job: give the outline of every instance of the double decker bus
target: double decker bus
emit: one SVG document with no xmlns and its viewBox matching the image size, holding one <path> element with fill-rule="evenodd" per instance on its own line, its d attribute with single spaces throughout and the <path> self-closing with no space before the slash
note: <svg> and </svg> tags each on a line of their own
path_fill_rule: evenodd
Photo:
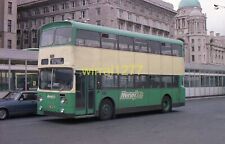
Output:
<svg viewBox="0 0 225 144">
<path fill-rule="evenodd" d="M 184 54 L 181 41 L 162 37 L 143 34 L 99 26 L 71 21 L 65 21 L 61 22 L 55 22 L 45 25 L 40 29 L 41 33 L 39 55 L 38 65 L 39 69 L 38 108 L 38 114 L 43 115 L 51 115 L 63 117 L 81 118 L 86 117 L 98 117 L 102 120 L 110 119 L 118 114 L 143 111 L 158 110 L 165 112 L 170 112 L 172 107 L 185 106 L 185 90 L 183 86 L 184 66 Z"/>
</svg>

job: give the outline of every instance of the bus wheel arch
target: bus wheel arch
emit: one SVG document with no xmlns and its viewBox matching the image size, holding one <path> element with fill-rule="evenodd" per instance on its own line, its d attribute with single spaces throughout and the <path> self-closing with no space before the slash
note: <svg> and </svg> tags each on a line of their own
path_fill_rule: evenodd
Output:
<svg viewBox="0 0 225 144">
<path fill-rule="evenodd" d="M 165 94 L 162 99 L 161 102 L 161 109 L 163 113 L 167 113 L 172 111 L 172 98 L 169 94 Z"/>
<path fill-rule="evenodd" d="M 113 118 L 115 114 L 115 104 L 113 99 L 109 97 L 105 97 L 105 98 L 101 100 L 99 107 L 99 116 L 100 120 L 108 120 Z"/>
</svg>

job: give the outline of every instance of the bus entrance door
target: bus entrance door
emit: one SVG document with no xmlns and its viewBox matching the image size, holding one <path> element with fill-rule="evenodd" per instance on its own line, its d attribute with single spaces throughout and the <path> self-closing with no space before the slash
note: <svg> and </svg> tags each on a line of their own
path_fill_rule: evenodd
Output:
<svg viewBox="0 0 225 144">
<path fill-rule="evenodd" d="M 80 116 L 83 115 L 90 115 L 94 114 L 95 110 L 95 76 L 91 75 L 84 75 L 81 73 L 77 73 L 76 76 L 76 103 L 75 105 L 76 109 L 75 111 L 76 115 Z"/>
</svg>

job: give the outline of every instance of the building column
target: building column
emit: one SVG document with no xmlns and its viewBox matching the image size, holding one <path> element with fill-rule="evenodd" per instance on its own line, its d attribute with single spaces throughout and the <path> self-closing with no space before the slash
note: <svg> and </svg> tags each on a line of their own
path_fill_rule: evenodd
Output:
<svg viewBox="0 0 225 144">
<path fill-rule="evenodd" d="M 11 59 L 8 59 L 8 89 L 10 92 L 11 88 L 11 82 L 10 78 L 11 70 Z"/>
<path fill-rule="evenodd" d="M 26 92 L 28 90 L 27 83 L 28 85 L 27 80 L 27 60 L 25 60 L 25 88 Z"/>
</svg>

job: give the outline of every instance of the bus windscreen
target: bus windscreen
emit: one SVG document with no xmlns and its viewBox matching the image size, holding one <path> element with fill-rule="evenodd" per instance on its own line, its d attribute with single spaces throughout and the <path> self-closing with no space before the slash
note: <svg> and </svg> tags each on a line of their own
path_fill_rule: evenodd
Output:
<svg viewBox="0 0 225 144">
<path fill-rule="evenodd" d="M 71 90 L 73 85 L 73 70 L 68 68 L 55 68 L 51 69 L 43 69 L 40 71 L 39 84 L 39 88 L 45 90 L 58 90 L 62 91 Z"/>
<path fill-rule="evenodd" d="M 64 27 L 66 28 L 60 28 L 54 29 L 44 30 L 41 35 L 40 47 L 50 46 L 54 45 L 58 45 L 69 44 L 71 41 L 72 33 L 72 29 L 68 27 Z"/>
</svg>

